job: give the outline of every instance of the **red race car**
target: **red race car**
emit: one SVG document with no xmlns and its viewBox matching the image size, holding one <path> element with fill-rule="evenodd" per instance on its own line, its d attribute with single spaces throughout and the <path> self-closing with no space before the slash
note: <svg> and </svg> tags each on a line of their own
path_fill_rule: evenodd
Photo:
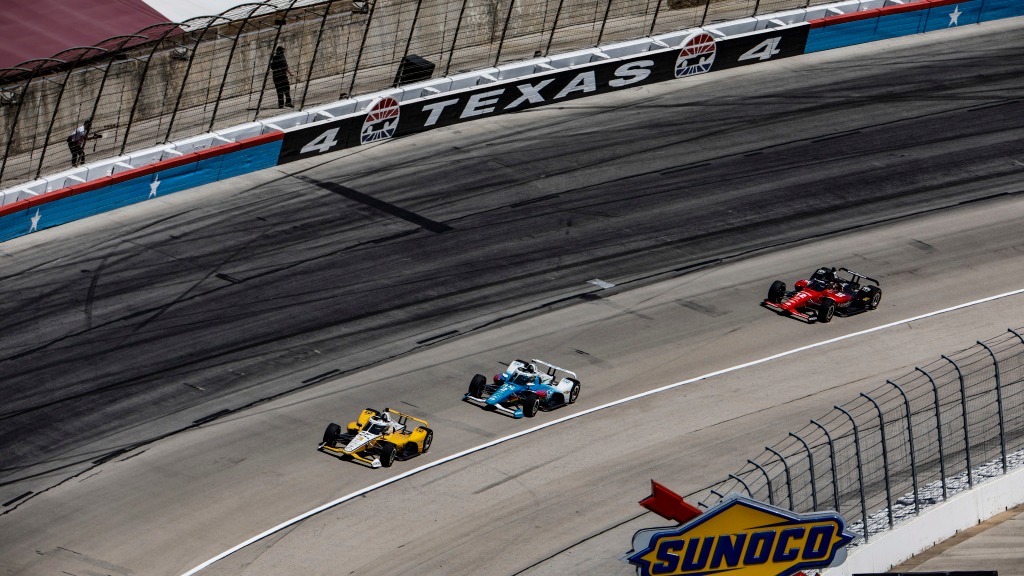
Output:
<svg viewBox="0 0 1024 576">
<path fill-rule="evenodd" d="M 773 282 L 762 305 L 777 312 L 794 317 L 805 322 L 828 322 L 836 315 L 847 316 L 877 308 L 881 298 L 882 292 L 878 281 L 845 268 L 821 267 L 815 271 L 809 279 L 798 280 L 794 286 L 794 290 L 788 291 L 785 283 L 777 280 Z"/>
</svg>

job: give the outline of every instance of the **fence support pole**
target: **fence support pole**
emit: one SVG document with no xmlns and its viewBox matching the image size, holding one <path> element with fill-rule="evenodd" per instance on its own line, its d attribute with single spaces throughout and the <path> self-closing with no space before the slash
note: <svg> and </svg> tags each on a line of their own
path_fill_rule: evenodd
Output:
<svg viewBox="0 0 1024 576">
<path fill-rule="evenodd" d="M 973 488 L 973 474 L 970 447 L 970 437 L 968 423 L 968 416 L 966 390 L 965 381 L 961 369 L 955 361 L 944 355 L 940 357 L 951 363 L 957 372 L 960 388 L 961 396 L 962 418 L 964 430 L 965 448 L 965 454 L 967 470 L 968 483 L 970 488 Z"/>
<path fill-rule="evenodd" d="M 816 483 L 814 464 L 813 453 L 808 443 L 799 436 L 794 433 L 790 432 L 789 435 L 797 439 L 803 446 L 807 453 L 809 469 L 812 503 L 812 507 L 814 511 L 818 511 L 818 505 Z"/>
<path fill-rule="evenodd" d="M 376 8 L 377 0 L 370 0 L 366 23 L 359 49 L 355 65 L 353 69 L 351 81 L 347 93 L 342 93 L 350 95 L 354 93 L 354 89 L 356 78 L 367 41 L 372 21 Z"/>
<path fill-rule="evenodd" d="M 894 524 L 892 505 L 891 483 L 889 469 L 887 443 L 886 441 L 884 416 L 880 406 L 873 398 L 864 393 L 860 393 L 861 396 L 869 400 L 874 406 L 878 412 L 882 450 L 883 467 L 884 481 L 886 494 L 887 512 L 890 530 Z"/>
<path fill-rule="evenodd" d="M 162 44 L 159 42 L 154 42 L 153 49 L 144 64 L 142 73 L 139 77 L 139 82 L 130 112 L 128 120 L 125 126 L 125 130 L 121 148 L 119 154 L 124 155 L 129 143 L 129 135 L 133 126 L 135 116 L 137 112 L 141 99 L 141 95 L 147 79 L 150 63 L 154 61 L 157 48 Z"/>
<path fill-rule="evenodd" d="M 551 45 L 552 47 L 553 38 L 558 27 L 558 22 L 563 8 L 564 0 L 559 0 L 559 3 L 556 12 L 551 32 L 544 54 L 545 58 L 550 53 Z"/>
<path fill-rule="evenodd" d="M 317 57 L 320 51 L 320 47 L 328 16 L 329 16 L 334 0 L 331 0 L 324 8 L 324 13 L 322 18 L 313 50 L 311 59 L 308 66 L 308 71 L 304 85 L 302 95 L 300 101 L 300 108 L 304 108 Z"/>
<path fill-rule="evenodd" d="M 783 456 L 778 451 L 766 446 L 765 448 L 779 458 L 783 464 L 786 481 L 788 496 L 790 504 L 790 509 L 793 510 L 795 506 L 794 502 L 791 478 L 790 470 L 787 462 Z"/>
<path fill-rule="evenodd" d="M 231 48 L 228 54 L 227 62 L 213 107 L 208 131 L 213 131 L 223 94 L 223 91 L 228 79 L 234 55 L 236 51 L 238 42 L 248 24 L 250 18 L 258 8 L 252 8 L 240 24 L 233 40 Z"/>
<path fill-rule="evenodd" d="M 405 60 L 408 56 L 418 20 L 422 4 L 422 0 L 418 0 L 410 30 L 404 50 L 402 60 L 399 66 L 399 70 L 404 70 Z M 397 88 L 398 83 L 394 84 Z"/>
<path fill-rule="evenodd" d="M 515 0 L 510 0 L 509 4 L 509 8 L 503 28 L 496 54 L 494 66 L 497 66 L 500 60 L 501 53 L 506 36 L 509 24 L 515 5 Z"/>
<path fill-rule="evenodd" d="M 655 9 L 650 28 L 649 29 L 648 36 L 653 35 L 660 12 L 662 0 L 657 0 Z"/>
<path fill-rule="evenodd" d="M 606 26 L 607 20 L 609 16 L 611 7 L 613 0 L 608 0 L 604 17 L 602 21 L 597 40 L 594 46 L 598 46 L 601 43 Z"/>
<path fill-rule="evenodd" d="M 463 0 L 463 1 L 456 24 L 456 28 L 453 37 L 452 43 L 447 62 L 444 75 L 447 76 L 449 72 L 456 47 L 458 35 L 461 29 L 461 22 L 465 12 L 468 0 Z"/>
<path fill-rule="evenodd" d="M 869 542 L 869 531 L 866 505 L 866 501 L 860 443 L 859 438 L 859 433 L 856 421 L 852 415 L 848 411 L 837 405 L 833 407 L 846 415 L 850 420 L 853 427 L 856 459 L 856 464 L 858 471 L 858 477 L 861 505 L 862 518 L 865 542 Z"/>
<path fill-rule="evenodd" d="M 748 496 L 753 497 L 753 495 L 749 487 L 746 482 L 739 477 L 735 475 L 730 473 L 728 476 L 741 484 L 746 492 Z"/>
<path fill-rule="evenodd" d="M 827 440 L 830 453 L 830 459 L 834 500 L 835 510 L 838 514 L 840 511 L 840 504 L 838 484 L 838 477 L 835 456 L 835 445 L 828 430 L 820 423 L 813 419 L 809 421 L 822 430 Z"/>
<path fill-rule="evenodd" d="M 1014 334 L 1016 336 L 1021 340 L 1022 344 L 1024 344 L 1024 335 L 1022 335 L 1013 329 L 1008 329 L 1009 332 Z"/>
<path fill-rule="evenodd" d="M 919 367 L 915 367 L 915 369 L 925 375 L 931 384 L 933 390 L 938 444 L 940 471 L 943 501 L 948 500 L 947 487 L 947 478 L 944 455 L 943 444 L 943 437 L 941 417 L 941 408 L 938 387 L 931 375 Z"/>
<path fill-rule="evenodd" d="M 707 0 L 704 9 L 701 21 L 700 26 L 703 26 L 705 24 L 709 10 L 711 0 Z"/>
<path fill-rule="evenodd" d="M 213 24 L 222 18 L 227 19 L 221 16 L 217 16 L 210 19 L 207 23 L 206 27 L 196 36 L 196 40 L 189 55 L 188 63 L 182 77 L 182 82 L 177 95 L 174 107 L 167 125 L 167 131 L 163 141 L 166 142 L 171 139 L 172 132 L 181 104 L 186 88 L 188 79 L 197 53 L 200 45 L 203 39 Z"/>
<path fill-rule="evenodd" d="M 995 353 L 988 345 L 979 340 L 977 343 L 988 351 L 993 361 L 995 380 L 995 388 L 997 400 L 997 408 L 999 420 L 999 435 L 1002 469 L 1004 474 L 1008 472 L 1007 453 L 1005 439 L 1005 428 L 1004 413 L 1000 369 L 1000 365 Z"/>
<path fill-rule="evenodd" d="M 770 477 L 764 468 L 759 464 L 749 459 L 746 461 L 751 464 L 761 471 L 765 478 L 767 483 L 769 504 L 774 505 L 774 500 L 772 483 Z"/>
<path fill-rule="evenodd" d="M 918 474 L 914 441 L 914 437 L 911 418 L 912 414 L 909 400 L 903 389 L 899 385 L 887 379 L 888 383 L 896 388 L 903 398 L 905 407 L 911 464 L 911 471 L 914 499 L 915 515 L 919 515 L 920 509 L 918 495 Z"/>
</svg>

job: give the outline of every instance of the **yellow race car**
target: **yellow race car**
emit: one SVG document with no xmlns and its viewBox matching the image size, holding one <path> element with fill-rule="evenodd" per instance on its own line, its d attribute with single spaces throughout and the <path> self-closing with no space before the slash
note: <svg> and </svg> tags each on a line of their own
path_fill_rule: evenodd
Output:
<svg viewBox="0 0 1024 576">
<path fill-rule="evenodd" d="M 346 433 L 342 433 L 340 425 L 331 422 L 326 429 L 319 450 L 332 454 L 345 459 L 351 458 L 374 468 L 391 466 L 396 459 L 404 460 L 428 451 L 432 442 L 433 434 L 426 421 L 388 408 L 380 412 L 367 408 L 362 411 L 357 420 L 348 424 Z M 409 420 L 423 425 L 409 430 Z"/>
</svg>

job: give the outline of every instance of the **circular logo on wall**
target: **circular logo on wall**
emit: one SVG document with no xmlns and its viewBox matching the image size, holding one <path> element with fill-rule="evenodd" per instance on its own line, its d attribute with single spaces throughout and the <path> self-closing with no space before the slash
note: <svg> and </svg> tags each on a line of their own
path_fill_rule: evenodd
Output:
<svg viewBox="0 0 1024 576">
<path fill-rule="evenodd" d="M 361 144 L 369 143 L 390 138 L 394 135 L 398 126 L 400 115 L 399 103 L 392 98 L 387 97 L 376 100 L 370 107 L 362 127 L 360 135 Z"/>
<path fill-rule="evenodd" d="M 711 69 L 715 58 L 717 47 L 714 39 L 709 33 L 698 32 L 690 35 L 683 43 L 682 48 L 677 58 L 675 69 L 675 78 L 681 78 L 687 76 L 705 73 Z"/>
</svg>

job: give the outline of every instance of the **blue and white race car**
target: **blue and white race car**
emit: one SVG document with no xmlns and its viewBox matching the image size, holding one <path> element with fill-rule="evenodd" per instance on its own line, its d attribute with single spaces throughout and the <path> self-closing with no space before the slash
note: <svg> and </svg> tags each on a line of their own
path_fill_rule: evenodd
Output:
<svg viewBox="0 0 1024 576">
<path fill-rule="evenodd" d="M 535 359 L 528 361 L 517 359 L 509 364 L 508 368 L 502 373 L 494 376 L 493 382 L 489 383 L 483 375 L 477 374 L 472 378 L 468 392 L 463 398 L 465 401 L 509 415 L 515 418 L 532 417 L 541 409 L 551 409 L 576 402 L 580 391 L 580 383 L 575 372 Z"/>
</svg>

